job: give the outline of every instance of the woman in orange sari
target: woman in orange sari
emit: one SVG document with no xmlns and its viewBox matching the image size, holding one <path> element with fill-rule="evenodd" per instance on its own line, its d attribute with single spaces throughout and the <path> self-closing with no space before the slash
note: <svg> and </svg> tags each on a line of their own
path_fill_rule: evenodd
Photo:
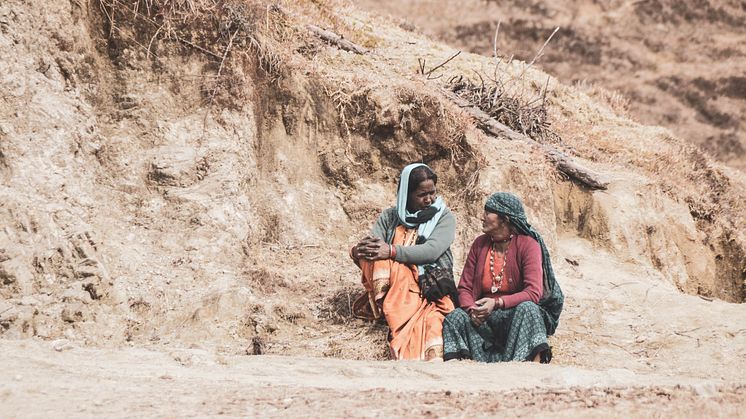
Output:
<svg viewBox="0 0 746 419">
<path fill-rule="evenodd" d="M 448 295 L 431 302 L 421 296 L 419 279 L 427 267 L 437 266 L 452 273 L 453 261 L 450 247 L 455 237 L 455 218 L 441 198 L 436 195 L 437 175 L 425 164 L 411 164 L 404 168 L 400 178 L 396 206 L 384 210 L 375 223 L 369 235 L 352 247 L 349 255 L 362 270 L 362 281 L 366 292 L 353 306 L 355 316 L 371 319 L 380 319 L 383 315 L 389 327 L 389 345 L 391 358 L 398 360 L 443 360 L 442 324 L 445 315 L 454 310 L 454 303 Z"/>
</svg>

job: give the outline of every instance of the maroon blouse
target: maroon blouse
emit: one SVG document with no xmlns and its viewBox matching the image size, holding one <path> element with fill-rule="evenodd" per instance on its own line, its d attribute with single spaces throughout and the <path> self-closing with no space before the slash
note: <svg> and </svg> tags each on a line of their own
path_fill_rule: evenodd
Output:
<svg viewBox="0 0 746 419">
<path fill-rule="evenodd" d="M 498 294 L 502 299 L 506 308 L 512 308 L 523 302 L 528 301 L 538 303 L 543 294 L 542 252 L 539 243 L 531 237 L 526 235 L 514 235 L 507 251 L 507 264 L 505 268 L 505 282 L 511 277 L 515 292 L 508 294 Z M 485 234 L 476 238 L 472 245 L 467 258 L 458 287 L 460 307 L 466 310 L 473 308 L 475 301 L 491 294 L 489 289 L 485 290 L 481 289 L 485 263 L 491 244 L 491 238 Z"/>
</svg>

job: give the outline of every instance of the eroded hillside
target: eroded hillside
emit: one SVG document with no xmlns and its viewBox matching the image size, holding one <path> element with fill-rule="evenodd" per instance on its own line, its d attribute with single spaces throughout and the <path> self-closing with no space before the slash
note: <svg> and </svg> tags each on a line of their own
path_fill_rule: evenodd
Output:
<svg viewBox="0 0 746 419">
<path fill-rule="evenodd" d="M 734 375 L 729 362 L 699 363 L 692 352 L 683 368 L 672 359 L 693 342 L 666 334 L 670 326 L 690 337 L 688 325 L 697 324 L 696 338 L 708 354 L 727 344 L 735 362 L 743 362 L 744 336 L 737 326 L 744 298 L 746 182 L 742 173 L 717 163 L 664 128 L 643 126 L 626 118 L 613 101 L 591 96 L 517 60 L 502 64 L 494 76 L 524 99 L 541 97 L 553 140 L 519 141 L 487 134 L 442 91 L 454 77 L 477 83 L 475 72 L 493 74 L 493 59 L 464 53 L 436 69 L 453 54 L 453 48 L 336 2 L 124 2 L 116 0 L 46 4 L 10 0 L 0 5 L 0 198 L 0 332 L 4 338 L 62 339 L 94 347 L 127 344 L 163 348 L 198 346 L 233 355 L 265 353 L 382 360 L 386 329 L 350 318 L 350 306 L 359 290 L 357 269 L 347 260 L 347 248 L 366 231 L 376 214 L 392 202 L 399 169 L 408 162 L 425 161 L 440 174 L 440 190 L 460 222 L 454 251 L 458 265 L 475 234 L 484 196 L 496 190 L 512 190 L 524 198 L 530 218 L 550 244 L 568 299 L 562 327 L 554 340 L 559 364 L 602 368 L 609 365 L 640 371 L 678 371 L 710 377 Z M 606 190 L 593 190 L 560 173 L 542 147 L 550 144 L 609 183 Z M 362 54 L 344 51 L 317 38 L 307 24 L 326 28 L 369 50 Z M 624 349 L 631 337 L 644 347 L 637 354 Z"/>
</svg>

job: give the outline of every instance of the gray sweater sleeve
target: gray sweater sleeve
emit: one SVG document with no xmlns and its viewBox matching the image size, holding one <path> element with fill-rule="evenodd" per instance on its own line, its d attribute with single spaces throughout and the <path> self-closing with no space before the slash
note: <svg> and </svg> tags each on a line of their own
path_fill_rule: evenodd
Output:
<svg viewBox="0 0 746 419">
<path fill-rule="evenodd" d="M 392 233 L 397 224 L 398 218 L 395 207 L 391 207 L 383 211 L 374 224 L 369 234 L 382 240 L 389 242 L 389 236 L 393 237 Z"/>
<path fill-rule="evenodd" d="M 455 238 L 456 227 L 455 216 L 447 209 L 436 225 L 434 230 L 425 243 L 412 246 L 396 246 L 396 255 L 395 260 L 402 263 L 421 265 L 436 262 L 451 245 Z"/>
</svg>

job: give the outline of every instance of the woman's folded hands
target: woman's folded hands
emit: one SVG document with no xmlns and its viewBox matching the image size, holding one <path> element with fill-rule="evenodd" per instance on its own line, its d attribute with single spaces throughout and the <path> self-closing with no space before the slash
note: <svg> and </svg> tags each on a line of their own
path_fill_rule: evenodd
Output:
<svg viewBox="0 0 746 419">
<path fill-rule="evenodd" d="M 354 247 L 352 253 L 354 258 L 359 259 L 365 259 L 373 261 L 387 259 L 390 257 L 390 246 L 381 239 L 377 237 L 370 236 L 366 236 Z"/>
<path fill-rule="evenodd" d="M 473 324 L 478 327 L 486 320 L 489 315 L 495 309 L 496 305 L 496 301 L 492 298 L 486 297 L 487 298 L 482 298 L 476 301 L 474 306 L 470 308 L 469 312 L 470 314 L 470 318 Z"/>
</svg>

